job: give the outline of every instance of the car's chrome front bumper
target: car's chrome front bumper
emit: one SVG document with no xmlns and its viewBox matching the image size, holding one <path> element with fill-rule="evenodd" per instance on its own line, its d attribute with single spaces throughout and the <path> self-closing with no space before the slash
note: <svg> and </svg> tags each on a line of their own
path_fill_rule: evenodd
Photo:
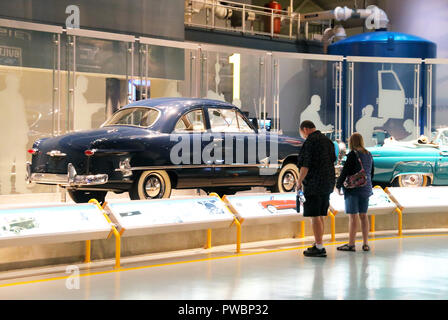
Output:
<svg viewBox="0 0 448 320">
<path fill-rule="evenodd" d="M 78 175 L 73 165 L 70 162 L 67 167 L 67 174 L 38 173 L 31 173 L 31 163 L 27 162 L 27 183 L 49 184 L 65 186 L 82 186 L 99 185 L 107 183 L 108 179 L 108 174 L 84 175 Z"/>
</svg>

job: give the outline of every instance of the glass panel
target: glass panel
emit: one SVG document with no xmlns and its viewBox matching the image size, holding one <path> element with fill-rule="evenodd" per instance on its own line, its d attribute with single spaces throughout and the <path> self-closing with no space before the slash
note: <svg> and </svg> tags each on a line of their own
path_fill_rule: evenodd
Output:
<svg viewBox="0 0 448 320">
<path fill-rule="evenodd" d="M 315 124 L 317 129 L 328 135 L 330 138 L 334 138 L 334 131 L 336 126 L 335 95 L 335 90 L 338 84 L 336 80 L 336 71 L 335 66 L 338 62 L 284 58 L 278 58 L 279 71 L 278 82 L 280 128 L 283 133 L 290 136 L 299 136 L 299 126 L 302 121 L 309 120 Z"/>
<path fill-rule="evenodd" d="M 104 126 L 119 125 L 127 125 L 143 127 L 147 128 L 153 125 L 158 118 L 160 113 L 158 110 L 145 108 L 127 108 L 114 114 L 114 116 L 104 124 Z"/>
<path fill-rule="evenodd" d="M 196 78 L 191 73 L 195 71 L 192 62 L 195 51 L 186 49 L 145 44 L 139 44 L 137 64 L 135 68 L 136 79 L 129 83 L 133 101 L 149 98 L 172 97 L 187 97 L 194 96 L 191 83 Z"/>
<path fill-rule="evenodd" d="M 203 51 L 201 62 L 201 74 L 200 97 L 205 98 L 229 102 L 238 107 L 247 117 L 256 121 L 263 118 L 263 112 L 266 112 L 265 105 L 266 88 L 265 59 L 265 55 L 232 53 L 208 51 Z M 268 111 L 270 117 L 272 111 Z"/>
<path fill-rule="evenodd" d="M 254 131 L 247 123 L 243 117 L 242 118 L 241 114 L 237 113 L 238 117 L 238 121 L 239 129 L 240 132 L 249 132 L 253 133 Z"/>
<path fill-rule="evenodd" d="M 26 171 L 26 161 L 31 161 L 31 157 L 26 151 L 31 148 L 34 141 L 40 138 L 51 136 L 55 133 L 57 124 L 54 120 L 58 99 L 58 91 L 54 90 L 57 73 L 53 68 L 57 68 L 58 35 L 48 33 L 0 27 L 0 106 L 2 111 L 0 119 L 0 148 L 2 152 L 0 158 L 0 194 L 54 192 L 57 188 L 40 185 L 27 185 L 25 181 Z"/>
<path fill-rule="evenodd" d="M 423 102 L 416 91 L 418 70 L 414 64 L 382 63 L 358 63 L 353 63 L 353 110 L 349 110 L 348 114 L 353 116 L 353 120 L 349 120 L 353 130 L 362 134 L 367 148 L 380 144 L 398 141 L 410 141 L 416 139 L 419 135 L 418 127 L 419 117 L 418 107 Z"/>
<path fill-rule="evenodd" d="M 239 132 L 238 124 L 235 111 L 233 110 L 221 109 L 209 108 L 208 111 L 210 121 L 211 131 L 214 132 Z"/>
<path fill-rule="evenodd" d="M 448 64 L 439 64 L 435 65 L 428 65 L 428 67 L 432 68 L 432 74 L 429 72 L 427 80 L 431 80 L 431 85 L 427 87 L 427 93 L 428 105 L 430 106 L 428 118 L 427 120 L 431 123 L 431 134 L 440 131 L 447 135 L 447 131 L 443 130 L 448 128 L 448 90 L 446 89 L 448 86 Z M 427 136 L 428 132 L 426 132 Z"/>
<path fill-rule="evenodd" d="M 128 85 L 126 81 L 127 77 L 127 70 L 130 70 L 127 61 L 128 49 L 131 44 L 124 42 L 81 37 L 71 37 L 74 42 L 74 46 L 68 46 L 68 50 L 72 51 L 75 48 L 73 57 L 73 52 L 69 52 L 69 65 L 71 73 L 68 74 L 69 81 L 74 88 L 71 109 L 73 113 L 70 123 L 74 130 L 84 130 L 94 128 L 98 128 L 106 119 L 110 115 L 121 107 L 127 104 L 127 98 L 126 93 Z"/>
<path fill-rule="evenodd" d="M 205 128 L 203 114 L 202 110 L 195 110 L 188 113 L 181 118 L 177 123 L 175 127 L 175 131 L 177 132 L 181 131 L 186 132 L 184 131 L 195 132 L 200 132 L 205 131 Z"/>
</svg>

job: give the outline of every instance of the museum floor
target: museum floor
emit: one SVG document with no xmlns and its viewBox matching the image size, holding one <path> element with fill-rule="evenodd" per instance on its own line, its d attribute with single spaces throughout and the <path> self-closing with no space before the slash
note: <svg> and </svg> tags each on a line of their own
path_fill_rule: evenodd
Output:
<svg viewBox="0 0 448 320">
<path fill-rule="evenodd" d="M 66 273 L 62 272 L 32 277 L 0 281 L 0 299 L 446 299 L 448 295 L 448 237 L 446 233 L 396 236 L 392 235 L 377 235 L 371 242 L 371 252 L 340 252 L 335 249 L 342 241 L 326 244 L 328 258 L 305 258 L 301 252 L 308 246 L 301 240 L 291 240 L 287 243 L 272 241 L 243 246 L 242 254 L 236 256 L 232 246 L 215 247 L 209 254 L 202 249 L 193 250 L 187 255 L 160 255 L 150 260 L 128 262 L 119 270 L 114 270 L 109 267 L 80 271 L 79 289 L 67 289 L 67 283 L 71 281 Z M 358 242 L 358 251 L 362 245 Z"/>
</svg>

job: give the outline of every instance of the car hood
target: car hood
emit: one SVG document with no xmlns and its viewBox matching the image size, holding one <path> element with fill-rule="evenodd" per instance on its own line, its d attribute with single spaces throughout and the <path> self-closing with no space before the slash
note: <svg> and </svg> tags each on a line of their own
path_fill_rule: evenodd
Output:
<svg viewBox="0 0 448 320">
<path fill-rule="evenodd" d="M 64 152 L 71 150 L 72 151 L 84 151 L 87 149 L 107 149 L 112 147 L 121 145 L 124 140 L 129 141 L 137 140 L 142 137 L 159 134 L 158 133 L 144 128 L 125 126 L 109 126 L 103 128 L 69 133 L 67 134 L 55 137 L 41 139 L 35 142 L 33 147 L 37 148 L 38 150 L 45 151 L 58 150 Z M 130 147 L 129 142 L 125 146 Z"/>
<path fill-rule="evenodd" d="M 384 157 L 386 156 L 395 157 L 411 156 L 416 157 L 423 156 L 438 155 L 440 151 L 438 147 L 431 146 L 417 145 L 410 143 L 403 143 L 401 144 L 395 144 L 366 148 L 371 152 L 374 157 L 378 157 L 379 156 Z"/>
</svg>

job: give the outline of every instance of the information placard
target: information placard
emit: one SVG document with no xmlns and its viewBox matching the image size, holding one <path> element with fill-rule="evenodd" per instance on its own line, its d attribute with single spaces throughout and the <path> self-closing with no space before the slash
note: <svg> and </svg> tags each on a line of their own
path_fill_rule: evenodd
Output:
<svg viewBox="0 0 448 320">
<path fill-rule="evenodd" d="M 94 204 L 79 204 L 75 205 L 58 205 L 34 207 L 15 207 L 0 210 L 0 247 L 63 242 L 102 239 L 106 239 L 110 232 L 111 228 L 109 224 L 101 212 Z"/>
<path fill-rule="evenodd" d="M 388 188 L 388 191 L 391 195 L 398 203 L 400 207 L 403 207 L 402 212 L 404 213 L 434 213 L 443 212 L 448 213 L 448 187 L 394 187 L 392 188 Z"/>
<path fill-rule="evenodd" d="M 225 205 L 219 197 L 201 197 L 197 198 L 144 200 L 108 204 L 111 214 L 112 221 L 118 224 L 120 233 L 124 228 L 123 236 L 131 236 L 169 232 L 229 227 L 234 219 L 234 216 Z"/>
<path fill-rule="evenodd" d="M 229 205 L 234 213 L 236 214 L 239 220 L 243 220 L 243 225 L 254 224 L 263 224 L 279 222 L 296 221 L 300 221 L 304 219 L 303 214 L 303 207 L 300 209 L 301 213 L 297 213 L 296 208 L 296 192 L 284 193 L 262 194 L 242 196 L 239 195 L 227 196 L 224 199 Z"/>
<path fill-rule="evenodd" d="M 378 188 L 373 188 L 373 195 L 369 199 L 368 214 L 372 214 L 376 215 L 383 214 L 388 214 L 393 213 L 396 208 L 395 204 L 390 198 L 388 194 L 382 189 Z M 333 212 L 337 211 L 336 217 L 343 217 L 346 216 L 341 214 L 345 212 L 345 205 L 344 196 L 340 195 L 336 192 L 333 192 L 330 196 L 330 208 Z"/>
</svg>

